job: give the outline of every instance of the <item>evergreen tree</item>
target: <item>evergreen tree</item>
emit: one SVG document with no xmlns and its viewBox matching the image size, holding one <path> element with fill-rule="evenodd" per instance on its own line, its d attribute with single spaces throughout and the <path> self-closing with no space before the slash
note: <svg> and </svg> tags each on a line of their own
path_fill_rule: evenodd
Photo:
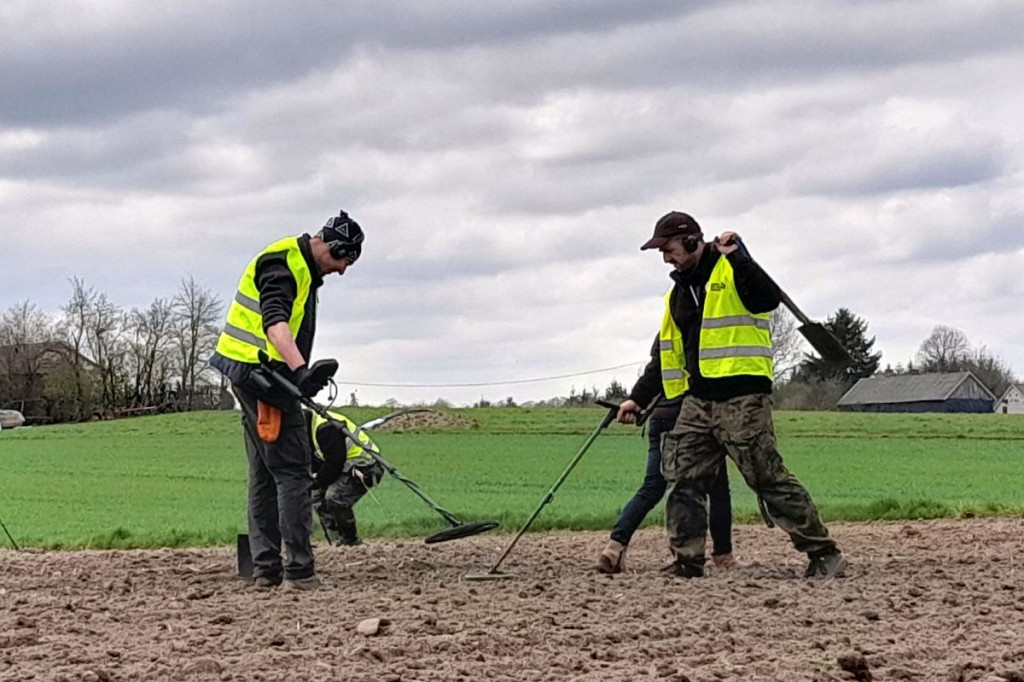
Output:
<svg viewBox="0 0 1024 682">
<path fill-rule="evenodd" d="M 837 379 L 850 386 L 858 380 L 872 375 L 878 371 L 882 352 L 872 352 L 876 337 L 867 338 L 867 322 L 846 308 L 839 308 L 836 313 L 830 316 L 824 325 L 848 352 L 854 363 L 847 367 L 838 369 L 833 365 L 814 355 L 806 355 L 799 368 L 799 376 L 805 380 L 826 380 Z"/>
</svg>

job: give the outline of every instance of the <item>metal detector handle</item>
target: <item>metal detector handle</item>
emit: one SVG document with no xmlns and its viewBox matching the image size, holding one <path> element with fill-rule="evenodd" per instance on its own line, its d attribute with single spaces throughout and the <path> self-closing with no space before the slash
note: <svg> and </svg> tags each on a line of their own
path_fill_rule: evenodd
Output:
<svg viewBox="0 0 1024 682">
<path fill-rule="evenodd" d="M 780 300 L 803 325 L 812 324 L 812 320 L 798 308 L 796 304 L 790 298 L 762 267 L 763 275 L 778 289 L 780 296 Z M 740 252 L 747 256 L 750 260 L 756 264 L 745 244 L 739 236 L 734 236 L 732 241 L 738 248 Z"/>
<path fill-rule="evenodd" d="M 662 395 L 659 393 L 646 408 L 639 411 L 635 425 L 639 427 L 643 425 L 650 417 L 654 409 L 661 401 Z M 616 418 L 621 405 L 602 399 L 597 399 L 594 404 L 607 408 L 611 411 L 612 421 Z M 602 428 L 612 423 L 609 421 L 603 424 Z"/>
<path fill-rule="evenodd" d="M 273 366 L 269 357 L 262 349 L 258 354 L 260 365 L 260 369 L 254 372 L 252 376 L 254 381 L 264 390 L 268 390 L 273 387 L 267 378 L 268 376 L 279 386 L 285 390 L 288 394 L 304 403 L 310 402 L 294 384 L 276 369 Z"/>
<path fill-rule="evenodd" d="M 660 403 L 664 396 L 664 393 L 658 393 L 652 400 L 645 409 L 642 409 L 636 423 L 636 427 L 642 427 L 652 415 L 655 409 Z"/>
<path fill-rule="evenodd" d="M 269 356 L 264 352 L 260 350 L 259 357 L 261 365 L 260 370 L 253 373 L 253 379 L 259 386 L 265 390 L 272 388 L 269 378 L 302 404 L 329 422 L 338 429 L 352 442 L 374 458 L 379 457 L 379 453 L 365 445 L 340 422 L 331 416 L 328 411 L 309 397 L 305 396 L 292 382 L 272 366 Z"/>
<path fill-rule="evenodd" d="M 599 406 L 607 408 L 609 412 L 601 424 L 600 428 L 602 429 L 607 427 L 616 419 L 619 409 L 619 405 L 603 399 L 598 399 L 594 402 Z"/>
</svg>

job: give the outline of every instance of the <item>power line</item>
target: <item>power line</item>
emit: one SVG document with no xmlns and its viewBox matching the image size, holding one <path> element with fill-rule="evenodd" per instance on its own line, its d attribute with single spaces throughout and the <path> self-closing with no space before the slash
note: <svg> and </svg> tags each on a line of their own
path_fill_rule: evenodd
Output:
<svg viewBox="0 0 1024 682">
<path fill-rule="evenodd" d="M 455 383 L 425 384 L 403 384 L 349 381 L 337 381 L 337 385 L 351 386 L 398 388 L 454 388 L 483 387 L 535 383 L 596 374 L 646 364 L 645 362 L 634 362 L 616 366 L 568 374 L 536 378 L 491 382 Z"/>
</svg>

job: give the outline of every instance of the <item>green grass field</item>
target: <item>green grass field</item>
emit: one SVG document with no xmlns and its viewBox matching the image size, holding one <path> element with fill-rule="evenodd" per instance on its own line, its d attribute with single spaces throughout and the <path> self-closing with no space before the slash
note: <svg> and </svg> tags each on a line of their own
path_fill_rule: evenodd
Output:
<svg viewBox="0 0 1024 682">
<path fill-rule="evenodd" d="M 246 467 L 237 413 L 210 412 L 0 431 L 0 515 L 20 545 L 54 548 L 190 546 L 232 543 L 237 532 L 244 532 Z M 786 465 L 809 487 L 827 521 L 917 518 L 1024 513 L 1024 417 L 997 415 L 865 415 L 830 413 L 777 413 L 776 421 Z M 478 423 L 461 431 L 377 434 L 376 439 L 386 457 L 441 504 L 465 520 L 496 518 L 506 532 L 515 530 L 531 512 L 604 414 L 598 409 L 491 409 L 458 410 Z M 532 528 L 608 529 L 642 478 L 647 446 L 635 428 L 615 424 L 601 435 Z M 389 478 L 356 508 L 364 536 L 414 536 L 442 529 L 445 523 L 396 480 Z M 754 497 L 733 470 L 734 503 L 739 521 L 757 521 Z M 378 409 L 362 408 L 349 411 L 358 422 L 384 412 Z M 659 525 L 662 516 L 655 510 L 647 522 Z"/>
</svg>

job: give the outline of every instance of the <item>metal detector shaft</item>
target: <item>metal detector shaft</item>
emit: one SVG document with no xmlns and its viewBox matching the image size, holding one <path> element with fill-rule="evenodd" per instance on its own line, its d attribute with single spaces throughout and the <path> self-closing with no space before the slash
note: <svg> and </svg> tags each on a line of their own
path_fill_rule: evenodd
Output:
<svg viewBox="0 0 1024 682">
<path fill-rule="evenodd" d="M 9 531 L 2 519 L 0 519 L 0 527 L 2 527 L 6 535 L 12 546 L 16 551 L 20 551 L 20 548 Z"/>
<path fill-rule="evenodd" d="M 614 421 L 619 409 L 619 405 L 599 399 L 596 403 L 609 410 L 599 426 L 593 431 L 550 489 L 540 504 L 520 529 L 517 534 L 492 567 L 488 570 L 488 574 L 496 574 L 500 566 L 546 505 L 553 501 L 555 493 L 579 462 L 592 444 L 604 429 Z"/>
<path fill-rule="evenodd" d="M 462 522 L 449 511 L 441 507 L 420 489 L 417 484 L 403 475 L 394 467 L 383 458 L 380 454 L 368 449 L 364 448 L 390 475 L 401 482 L 422 500 L 432 509 L 440 515 L 452 526 L 462 525 Z M 339 425 L 343 430 L 345 426 Z"/>
</svg>

